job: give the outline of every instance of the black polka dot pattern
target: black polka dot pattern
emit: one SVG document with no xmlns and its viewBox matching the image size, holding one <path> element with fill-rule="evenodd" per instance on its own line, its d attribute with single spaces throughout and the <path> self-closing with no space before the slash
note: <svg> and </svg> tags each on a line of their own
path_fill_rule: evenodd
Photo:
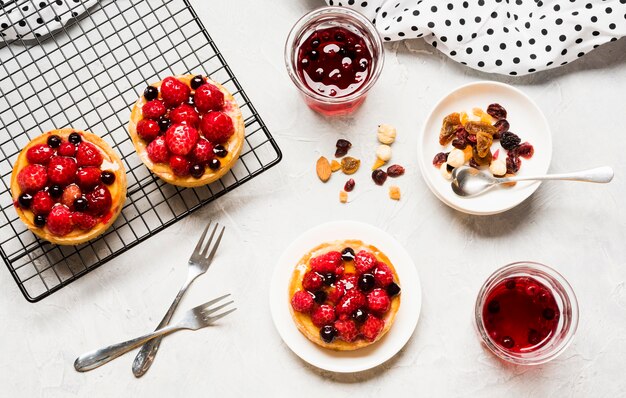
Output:
<svg viewBox="0 0 626 398">
<path fill-rule="evenodd" d="M 38 38 L 60 29 L 67 22 L 78 17 L 82 14 L 90 7 L 96 3 L 96 0 L 39 0 L 35 1 L 22 1 L 11 3 L 4 2 L 5 6 L 0 11 L 0 41 L 10 42 L 17 39 L 26 40 Z M 361 2 L 360 5 L 367 7 L 367 2 Z"/>
<path fill-rule="evenodd" d="M 464 1 L 456 0 L 370 0 L 365 3 L 331 0 L 326 0 L 329 5 L 350 7 L 362 13 L 375 23 L 385 41 L 420 38 L 460 63 L 482 71 L 514 76 L 519 76 L 567 64 L 588 53 L 602 44 L 616 40 L 626 35 L 626 0 L 608 0 L 604 1 L 574 0 L 559 2 L 508 0 L 487 1 L 483 0 Z"/>
</svg>

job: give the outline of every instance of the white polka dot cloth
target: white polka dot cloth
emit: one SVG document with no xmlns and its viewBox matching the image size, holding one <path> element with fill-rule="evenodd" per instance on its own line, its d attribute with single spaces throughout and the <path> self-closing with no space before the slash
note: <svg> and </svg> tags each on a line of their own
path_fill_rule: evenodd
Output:
<svg viewBox="0 0 626 398">
<path fill-rule="evenodd" d="M 481 71 L 511 75 L 523 75 L 567 64 L 607 42 L 616 40 L 626 35 L 626 0 L 469 0 L 465 1 L 455 0 L 326 0 L 329 5 L 348 6 L 366 15 L 376 26 L 385 42 L 420 37 L 456 61 Z"/>
<path fill-rule="evenodd" d="M 19 39 L 28 40 L 48 34 L 61 29 L 63 25 L 72 19 L 76 18 L 86 11 L 89 7 L 96 3 L 96 0 L 54 0 L 22 1 L 0 0 L 0 43 L 4 42 L 9 43 L 14 40 Z"/>
</svg>

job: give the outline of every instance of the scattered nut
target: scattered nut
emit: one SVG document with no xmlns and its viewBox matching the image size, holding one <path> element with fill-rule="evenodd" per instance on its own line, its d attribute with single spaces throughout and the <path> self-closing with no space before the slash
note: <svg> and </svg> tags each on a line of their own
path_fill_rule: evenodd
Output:
<svg viewBox="0 0 626 398">
<path fill-rule="evenodd" d="M 347 192 L 342 190 L 339 194 L 339 199 L 341 203 L 347 203 L 348 198 L 348 194 Z"/>
<path fill-rule="evenodd" d="M 464 151 L 454 148 L 449 154 L 447 160 L 448 165 L 455 168 L 458 167 L 462 166 L 465 162 L 465 155 Z"/>
<path fill-rule="evenodd" d="M 377 136 L 379 141 L 383 144 L 387 144 L 387 145 L 391 144 L 395 141 L 396 135 L 396 130 L 393 126 L 386 124 L 380 124 L 378 128 Z"/>
<path fill-rule="evenodd" d="M 448 169 L 448 165 L 447 162 L 443 162 L 440 167 L 440 171 L 443 177 L 450 181 L 451 178 L 451 173 Z"/>
<path fill-rule="evenodd" d="M 391 186 L 389 189 L 389 197 L 394 200 L 400 200 L 401 196 L 401 192 L 399 187 L 395 186 Z"/>
<path fill-rule="evenodd" d="M 391 147 L 388 145 L 383 145 L 385 144 L 381 145 L 377 148 L 376 153 L 377 158 L 381 160 L 386 162 L 390 160 L 391 158 L 391 153 L 392 155 Z"/>
<path fill-rule="evenodd" d="M 354 174 L 358 169 L 360 165 L 360 160 L 357 159 L 352 157 L 347 156 L 342 159 L 341 162 L 342 171 L 346 174 L 349 175 Z"/>
<path fill-rule="evenodd" d="M 505 175 L 506 173 L 506 163 L 503 159 L 499 158 L 500 159 L 493 160 L 490 165 L 489 168 L 490 172 L 496 177 L 501 177 Z"/>
<path fill-rule="evenodd" d="M 316 167 L 316 171 L 317 175 L 321 181 L 325 182 L 328 181 L 332 173 L 330 164 L 327 158 L 323 156 L 317 160 Z"/>
<path fill-rule="evenodd" d="M 502 185 L 506 187 L 513 187 L 518 183 L 514 181 L 513 182 L 509 182 L 501 184 Z M 515 175 L 516 174 L 508 173 L 504 175 L 506 176 L 504 177 L 514 177 Z"/>
<path fill-rule="evenodd" d="M 332 160 L 330 164 L 331 170 L 333 172 L 335 172 L 341 169 L 341 165 L 338 161 L 334 160 Z"/>
</svg>

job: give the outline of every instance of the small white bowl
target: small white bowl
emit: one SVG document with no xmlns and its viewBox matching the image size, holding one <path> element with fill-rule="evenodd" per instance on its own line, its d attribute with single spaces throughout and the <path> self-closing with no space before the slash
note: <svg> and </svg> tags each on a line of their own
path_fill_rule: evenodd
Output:
<svg viewBox="0 0 626 398">
<path fill-rule="evenodd" d="M 279 259 L 273 274 L 270 290 L 270 309 L 275 326 L 286 345 L 303 360 L 319 368 L 330 371 L 344 373 L 363 371 L 378 366 L 396 355 L 407 342 L 415 330 L 419 317 L 421 306 L 421 285 L 415 265 L 406 250 L 389 234 L 368 224 L 350 221 L 338 221 L 320 225 L 305 232 L 288 247 Z M 290 301 L 288 290 L 291 276 L 296 265 L 303 255 L 321 243 L 344 239 L 357 239 L 375 246 L 388 256 L 396 270 L 401 286 L 401 303 L 394 322 L 387 334 L 374 344 L 354 351 L 336 351 L 323 348 L 308 340 L 297 328 L 289 311 Z"/>
<path fill-rule="evenodd" d="M 535 102 L 518 89 L 503 83 L 484 81 L 464 85 L 452 91 L 437 103 L 424 123 L 418 139 L 418 156 L 422 176 L 431 190 L 442 202 L 455 209 L 468 214 L 483 215 L 497 214 L 515 207 L 531 195 L 539 186 L 541 182 L 519 182 L 512 188 L 497 187 L 481 195 L 467 198 L 458 196 L 453 192 L 449 181 L 442 176 L 438 168 L 432 166 L 432 160 L 437 153 L 450 151 L 453 146 L 442 147 L 438 140 L 443 118 L 450 113 L 463 111 L 470 112 L 472 108 L 478 107 L 485 110 L 489 104 L 498 103 L 506 109 L 511 131 L 517 134 L 523 142 L 528 141 L 535 149 L 533 157 L 529 160 L 521 158 L 522 163 L 518 176 L 546 174 L 550 165 L 552 153 L 552 139 L 547 120 Z M 500 147 L 499 141 L 495 141 L 492 147 L 492 152 L 499 148 L 501 158 L 506 160 L 506 151 Z"/>
</svg>

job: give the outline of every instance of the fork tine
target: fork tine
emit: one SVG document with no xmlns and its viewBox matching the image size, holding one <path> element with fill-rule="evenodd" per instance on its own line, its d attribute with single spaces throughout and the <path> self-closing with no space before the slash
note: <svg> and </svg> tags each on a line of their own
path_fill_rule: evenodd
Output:
<svg viewBox="0 0 626 398">
<path fill-rule="evenodd" d="M 211 263 L 214 256 L 218 248 L 225 230 L 225 226 L 224 228 L 223 226 L 218 237 L 208 257 L 207 256 L 208 263 Z M 203 252 L 202 256 L 205 256 L 206 252 Z"/>
<path fill-rule="evenodd" d="M 207 242 L 204 246 L 202 250 L 199 254 L 200 257 L 205 257 L 206 253 L 211 245 L 216 231 L 219 225 L 219 223 L 216 223 Z"/>
<path fill-rule="evenodd" d="M 209 222 L 205 228 L 193 252 L 193 254 L 199 253 L 206 236 L 208 230 L 212 223 L 212 221 L 209 221 Z"/>
<path fill-rule="evenodd" d="M 205 311 L 201 311 L 201 314 L 206 317 L 207 316 L 229 305 L 235 302 L 232 300 L 230 301 L 225 303 L 219 306 Z"/>
<path fill-rule="evenodd" d="M 210 301 L 200 305 L 192 309 L 192 311 L 197 311 L 201 313 L 206 310 L 212 305 L 224 299 L 225 298 L 230 296 L 230 293 L 229 293 L 216 298 Z"/>
<path fill-rule="evenodd" d="M 212 323 L 228 315 L 238 309 L 236 308 L 234 308 L 232 309 L 220 314 L 206 318 L 205 319 L 206 322 Z"/>
</svg>

